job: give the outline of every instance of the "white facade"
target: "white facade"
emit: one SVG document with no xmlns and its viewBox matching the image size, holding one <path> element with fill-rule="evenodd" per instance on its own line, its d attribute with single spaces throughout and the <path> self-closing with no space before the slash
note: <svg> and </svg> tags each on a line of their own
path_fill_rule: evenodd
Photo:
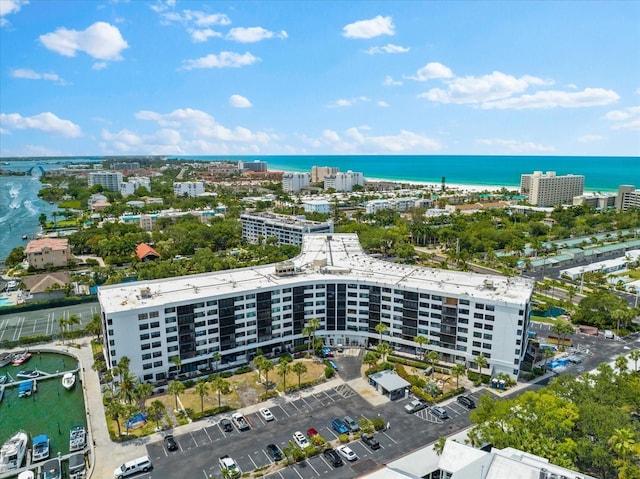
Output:
<svg viewBox="0 0 640 479">
<path fill-rule="evenodd" d="M 90 172 L 88 176 L 88 186 L 91 187 L 97 184 L 102 185 L 104 189 L 111 191 L 119 192 L 120 188 L 123 178 L 123 174 L 119 172 L 96 171 L 98 172 Z"/>
<path fill-rule="evenodd" d="M 629 185 L 621 185 L 618 189 L 618 193 L 615 204 L 617 209 L 620 210 L 625 211 L 631 208 L 640 208 L 640 189 L 636 189 L 635 186 Z"/>
<path fill-rule="evenodd" d="M 317 166 L 313 166 L 311 172 L 311 182 L 316 183 L 323 182 L 325 177 L 325 176 L 338 174 L 336 173 L 340 172 L 338 167 L 330 167 L 326 166 L 322 167 Z"/>
<path fill-rule="evenodd" d="M 603 193 L 587 192 L 582 195 L 573 198 L 573 205 L 575 206 L 584 204 L 599 210 L 605 210 L 609 208 L 615 207 L 615 203 L 617 196 L 615 193 Z"/>
<path fill-rule="evenodd" d="M 304 235 L 308 234 L 329 233 L 333 233 L 333 223 L 327 222 L 319 222 L 307 220 L 299 217 L 264 212 L 262 213 L 250 213 L 242 214 L 240 218 L 242 223 L 242 237 L 251 243 L 257 244 L 262 240 L 272 237 L 278 238 L 278 244 L 285 244 L 302 245 Z"/>
<path fill-rule="evenodd" d="M 545 173 L 541 171 L 536 171 L 532 174 L 521 174 L 521 193 L 527 197 L 527 201 L 531 204 L 539 206 L 555 206 L 561 204 L 572 204 L 574 196 L 581 196 L 584 192 L 584 175 L 571 175 L 557 176 L 554 171 L 549 171 Z"/>
<path fill-rule="evenodd" d="M 394 206 L 390 200 L 382 199 L 372 200 L 367 202 L 365 206 L 365 210 L 366 214 L 374 214 L 382 210 L 387 209 L 394 209 Z"/>
<path fill-rule="evenodd" d="M 360 172 L 354 172 L 350 170 L 346 172 L 338 173 L 331 175 L 324 176 L 324 189 L 332 188 L 336 191 L 351 191 L 355 185 L 363 186 L 365 182 L 364 175 Z"/>
<path fill-rule="evenodd" d="M 175 196 L 185 196 L 194 197 L 205 193 L 204 184 L 203 182 L 174 182 L 173 187 Z"/>
<path fill-rule="evenodd" d="M 328 200 L 320 199 L 310 199 L 303 201 L 303 207 L 306 213 L 310 213 L 329 214 L 331 211 L 331 205 Z"/>
<path fill-rule="evenodd" d="M 282 188 L 284 192 L 295 192 L 299 191 L 303 188 L 309 186 L 311 179 L 311 175 L 308 173 L 285 173 L 282 178 Z"/>
<path fill-rule="evenodd" d="M 120 184 L 120 192 L 124 198 L 125 197 L 134 194 L 136 189 L 140 187 L 145 187 L 150 193 L 151 189 L 151 183 L 149 177 L 130 177 L 127 181 Z"/>
<path fill-rule="evenodd" d="M 264 172 L 268 171 L 268 163 L 265 161 L 256 160 L 252 162 L 242 161 L 238 161 L 238 168 L 239 170 L 259 172 Z"/>
<path fill-rule="evenodd" d="M 483 353 L 494 373 L 504 372 L 516 378 L 525 352 L 533 282 L 522 277 L 510 278 L 440 270 L 385 262 L 368 256 L 362 251 L 356 234 L 306 235 L 301 254 L 292 260 L 282 263 L 181 277 L 103 286 L 97 291 L 102 313 L 106 362 L 112 368 L 123 355 L 130 359 L 130 370 L 144 381 L 163 381 L 175 370 L 170 358 L 179 356 L 183 373 L 208 368 L 213 353 L 220 352 L 222 365 L 240 365 L 251 359 L 259 347 L 266 354 L 286 350 L 305 341 L 302 329 L 312 317 L 321 321 L 321 328 L 315 333 L 329 345 L 378 342 L 377 324 L 384 322 L 389 328 L 385 337 L 393 346 L 415 350 L 418 346 L 413 340 L 417 334 L 429 338 L 429 349 L 439 352 L 443 360 L 474 365 L 474 358 Z"/>
</svg>

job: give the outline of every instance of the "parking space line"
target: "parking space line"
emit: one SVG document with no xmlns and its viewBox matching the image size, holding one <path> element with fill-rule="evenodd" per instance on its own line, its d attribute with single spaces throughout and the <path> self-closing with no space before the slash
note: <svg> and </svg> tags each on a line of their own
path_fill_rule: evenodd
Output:
<svg viewBox="0 0 640 479">
<path fill-rule="evenodd" d="M 194 442 L 196 447 L 198 447 L 198 444 L 194 437 L 192 433 L 191 432 L 189 433 L 191 437 Z"/>
<path fill-rule="evenodd" d="M 203 429 L 208 438 L 210 442 L 213 442 L 206 429 L 206 427 L 204 428 Z"/>
<path fill-rule="evenodd" d="M 209 477 L 204 469 L 202 471 L 205 477 L 205 479 L 209 479 Z"/>
<path fill-rule="evenodd" d="M 399 443 L 395 440 L 384 431 L 381 431 L 382 433 L 383 434 L 395 444 L 397 444 Z"/>
<path fill-rule="evenodd" d="M 326 390 L 321 391 L 327 396 L 327 398 L 333 402 L 334 402 L 336 401 L 332 398 L 331 394 L 330 396 Z"/>
<path fill-rule="evenodd" d="M 316 475 L 320 476 L 320 475 L 317 470 L 313 467 L 312 463 L 311 463 L 308 458 L 306 461 L 309 466 L 313 469 L 316 474 Z"/>
<path fill-rule="evenodd" d="M 254 460 L 252 459 L 251 455 L 249 455 L 247 456 L 254 466 L 254 469 L 257 469 L 258 467 Z"/>
<path fill-rule="evenodd" d="M 295 467 L 292 467 L 292 468 L 300 478 L 301 479 L 303 479 L 302 475 L 299 473 Z"/>
<path fill-rule="evenodd" d="M 298 411 L 301 411 L 301 409 L 297 407 L 293 401 L 288 404 L 290 404 L 294 406 Z"/>
<path fill-rule="evenodd" d="M 179 447 L 182 453 L 183 451 L 184 453 L 184 450 L 181 445 L 179 441 L 178 441 L 176 437 L 176 442 L 177 442 Z"/>
<path fill-rule="evenodd" d="M 299 398 L 311 409 L 313 409 L 311 405 L 304 399 L 304 397 Z"/>
<path fill-rule="evenodd" d="M 274 461 L 272 461 L 268 454 L 263 450 L 262 451 L 263 453 L 268 460 L 270 464 L 274 464 Z"/>
<path fill-rule="evenodd" d="M 290 414 L 285 410 L 283 406 L 279 405 L 278 407 L 288 416 L 286 417 L 290 417 Z"/>
<path fill-rule="evenodd" d="M 334 436 L 335 439 L 338 439 L 339 436 L 336 435 L 333 430 L 327 427 L 326 429 L 328 430 L 330 434 Z"/>
</svg>

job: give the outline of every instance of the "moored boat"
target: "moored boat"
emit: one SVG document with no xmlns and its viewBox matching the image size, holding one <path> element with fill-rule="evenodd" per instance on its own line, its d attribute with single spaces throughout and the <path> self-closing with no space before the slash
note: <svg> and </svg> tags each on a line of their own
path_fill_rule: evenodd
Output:
<svg viewBox="0 0 640 479">
<path fill-rule="evenodd" d="M 35 474 L 34 472 L 29 470 L 30 471 L 24 471 L 20 473 L 17 477 L 17 479 L 35 479 Z"/>
<path fill-rule="evenodd" d="M 31 395 L 33 391 L 33 382 L 35 381 L 24 381 L 19 384 L 18 389 L 18 397 L 23 398 L 21 397 L 26 397 L 31 396 Z"/>
<path fill-rule="evenodd" d="M 1 354 L 0 355 L 0 367 L 3 367 L 7 365 L 12 362 L 13 358 L 14 355 L 10 353 L 3 353 Z"/>
<path fill-rule="evenodd" d="M 84 449 L 86 445 L 86 431 L 84 425 L 76 425 L 71 428 L 70 432 L 69 451 L 72 452 Z"/>
<path fill-rule="evenodd" d="M 74 386 L 76 381 L 76 377 L 74 373 L 70 372 L 71 373 L 66 373 L 63 375 L 62 382 L 63 387 L 68 390 L 72 389 Z"/>
<path fill-rule="evenodd" d="M 0 375 L 0 385 L 5 383 L 7 381 L 7 377 L 6 375 L 2 375 L 1 377 Z"/>
<path fill-rule="evenodd" d="M 43 478 L 46 479 L 61 479 L 61 469 L 60 460 L 57 458 L 48 461 L 42 465 L 42 469 L 44 473 Z"/>
<path fill-rule="evenodd" d="M 17 366 L 24 364 L 27 361 L 31 358 L 32 354 L 28 351 L 23 351 L 25 352 L 18 353 L 13 356 L 12 361 L 12 365 Z"/>
<path fill-rule="evenodd" d="M 44 435 L 39 435 L 33 438 L 32 445 L 32 461 L 35 462 L 49 458 L 50 450 L 50 441 L 48 435 L 42 434 Z"/>
<path fill-rule="evenodd" d="M 25 456 L 27 448 L 28 436 L 24 430 L 19 430 L 3 444 L 0 450 L 0 473 L 17 469 L 21 466 Z"/>
<path fill-rule="evenodd" d="M 77 453 L 70 456 L 68 461 L 69 467 L 69 479 L 84 479 L 86 475 L 86 466 L 84 453 Z"/>
<path fill-rule="evenodd" d="M 34 379 L 39 377 L 40 373 L 38 370 L 20 370 L 16 375 L 16 377 L 23 379 Z"/>
</svg>

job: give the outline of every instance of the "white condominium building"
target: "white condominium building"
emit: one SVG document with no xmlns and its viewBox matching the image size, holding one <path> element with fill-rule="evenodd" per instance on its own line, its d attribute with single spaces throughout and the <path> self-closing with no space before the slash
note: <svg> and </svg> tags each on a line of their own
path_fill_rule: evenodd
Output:
<svg viewBox="0 0 640 479">
<path fill-rule="evenodd" d="M 259 348 L 266 354 L 282 352 L 307 341 L 302 329 L 311 318 L 319 319 L 321 326 L 316 333 L 328 345 L 363 345 L 378 342 L 380 336 L 374 327 L 383 322 L 388 328 L 383 338 L 394 347 L 417 352 L 425 352 L 413 339 L 420 334 L 429 340 L 429 350 L 436 350 L 444 361 L 475 367 L 475 358 L 481 354 L 486 358 L 493 373 L 505 372 L 516 379 L 526 350 L 533 282 L 525 278 L 493 276 L 396 264 L 372 258 L 363 251 L 355 234 L 305 235 L 301 255 L 282 263 L 165 279 L 101 286 L 98 293 L 102 314 L 106 363 L 112 369 L 123 356 L 129 357 L 131 372 L 144 381 L 166 381 L 176 370 L 172 358 L 180 357 L 182 372 L 189 372 L 210 368 L 213 354 L 218 352 L 224 368 L 248 363 Z"/>
<path fill-rule="evenodd" d="M 239 161 L 237 166 L 239 170 L 245 171 L 264 172 L 268 171 L 268 164 L 266 161 L 254 160 L 253 162 L 243 161 Z"/>
<path fill-rule="evenodd" d="M 181 197 L 184 196 L 194 197 L 205 193 L 204 182 L 174 182 L 173 184 L 174 194 Z"/>
<path fill-rule="evenodd" d="M 311 182 L 316 183 L 323 182 L 325 177 L 325 176 L 338 174 L 336 173 L 340 172 L 338 167 L 330 167 L 326 166 L 322 167 L 317 166 L 313 166 L 311 172 Z"/>
<path fill-rule="evenodd" d="M 311 179 L 311 175 L 308 173 L 285 173 L 282 177 L 282 188 L 284 192 L 298 192 L 303 188 L 310 185 Z"/>
<path fill-rule="evenodd" d="M 555 171 L 549 171 L 545 173 L 541 171 L 536 171 L 532 174 L 521 174 L 521 193 L 527 197 L 527 201 L 531 204 L 539 206 L 555 206 L 561 204 L 572 204 L 573 197 L 582 195 L 584 191 L 584 175 L 571 175 L 557 176 Z"/>
<path fill-rule="evenodd" d="M 324 177 L 324 189 L 332 188 L 336 191 L 351 191 L 355 185 L 363 186 L 365 181 L 363 173 L 350 171 L 339 173 L 332 175 L 328 175 Z"/>
<path fill-rule="evenodd" d="M 306 213 L 310 213 L 329 214 L 331 211 L 331 204 L 328 200 L 324 199 L 308 199 L 303 201 L 303 207 Z"/>
<path fill-rule="evenodd" d="M 274 237 L 278 239 L 278 244 L 286 244 L 301 245 L 303 242 L 303 236 L 307 234 L 328 233 L 333 233 L 333 223 L 329 222 L 320 222 L 307 220 L 301 217 L 278 214 L 267 212 L 249 213 L 241 214 L 240 218 L 242 225 L 242 235 L 249 243 L 258 244 L 261 240 L 263 241 L 270 237 Z"/>
<path fill-rule="evenodd" d="M 636 189 L 634 185 L 620 185 L 618 189 L 618 193 L 615 205 L 617 210 L 625 211 L 632 208 L 640 208 L 640 189 Z"/>
<path fill-rule="evenodd" d="M 151 185 L 149 177 L 130 177 L 127 181 L 120 184 L 120 192 L 124 198 L 125 197 L 134 194 L 136 189 L 140 187 L 146 188 L 148 192 L 151 192 Z"/>
<path fill-rule="evenodd" d="M 101 185 L 105 189 L 110 191 L 119 192 L 120 190 L 120 186 L 123 180 L 123 174 L 120 172 L 96 171 L 98 172 L 90 172 L 88 176 L 88 186 L 91 187 L 98 184 Z"/>
</svg>

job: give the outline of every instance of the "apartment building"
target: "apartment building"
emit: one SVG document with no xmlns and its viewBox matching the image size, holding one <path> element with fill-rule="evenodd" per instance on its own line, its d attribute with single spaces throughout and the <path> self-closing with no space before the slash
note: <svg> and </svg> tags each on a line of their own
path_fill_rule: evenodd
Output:
<svg viewBox="0 0 640 479">
<path fill-rule="evenodd" d="M 313 166 L 311 172 L 311 182 L 315 183 L 319 183 L 324 181 L 325 176 L 334 175 L 340 172 L 338 167 L 330 167 L 326 166 L 322 167 L 318 166 Z"/>
<path fill-rule="evenodd" d="M 308 199 L 303 201 L 303 207 L 306 213 L 310 213 L 329 214 L 331 211 L 331 204 L 328 200 L 324 199 Z"/>
<path fill-rule="evenodd" d="M 620 185 L 618 189 L 618 193 L 615 204 L 617 210 L 624 211 L 633 208 L 640 208 L 640 189 L 636 189 L 636 187 L 632 185 Z"/>
<path fill-rule="evenodd" d="M 333 223 L 329 222 L 320 222 L 307 220 L 302 217 L 291 216 L 266 212 L 259 213 L 249 213 L 241 214 L 240 218 L 242 225 L 242 236 L 249 242 L 255 244 L 270 237 L 274 237 L 278 239 L 278 244 L 286 244 L 301 245 L 303 242 L 303 236 L 308 234 L 329 233 L 333 233 Z"/>
<path fill-rule="evenodd" d="M 283 191 L 289 193 L 293 192 L 297 192 L 306 187 L 310 185 L 311 179 L 311 175 L 308 173 L 284 173 L 282 177 L 282 187 Z"/>
<path fill-rule="evenodd" d="M 151 183 L 149 177 L 129 177 L 127 181 L 120 184 L 120 192 L 124 198 L 125 197 L 134 194 L 136 189 L 140 187 L 146 188 L 148 192 L 151 192 Z"/>
<path fill-rule="evenodd" d="M 97 171 L 95 172 L 90 172 L 88 175 L 88 186 L 91 187 L 98 184 L 101 185 L 105 189 L 110 191 L 119 192 L 120 190 L 120 186 L 123 180 L 123 174 L 119 172 Z"/>
<path fill-rule="evenodd" d="M 364 186 L 365 181 L 363 173 L 350 171 L 338 173 L 331 175 L 326 175 L 324 178 L 324 189 L 328 189 L 332 188 L 336 191 L 352 191 L 355 185 Z"/>
<path fill-rule="evenodd" d="M 181 196 L 195 197 L 199 195 L 204 194 L 205 191 L 204 186 L 204 182 L 174 182 L 173 185 L 174 195 L 183 197 Z"/>
<path fill-rule="evenodd" d="M 66 266 L 71 258 L 71 250 L 68 239 L 54 238 L 44 238 L 36 240 L 30 241 L 25 249 L 25 253 L 29 266 L 39 270 L 47 267 L 61 267 Z"/>
<path fill-rule="evenodd" d="M 555 171 L 549 171 L 545 173 L 541 171 L 536 171 L 531 174 L 522 174 L 520 189 L 522 194 L 526 196 L 529 203 L 537 206 L 550 207 L 562 204 L 572 204 L 574 197 L 584 194 L 584 175 L 570 175 L 557 176 Z"/>
<path fill-rule="evenodd" d="M 583 204 L 599 210 L 604 210 L 615 207 L 617 195 L 613 193 L 585 192 L 584 194 L 573 198 L 573 206 L 582 205 Z"/>
<path fill-rule="evenodd" d="M 242 171 L 264 172 L 268 172 L 268 163 L 265 161 L 256 160 L 252 162 L 242 161 L 238 161 L 238 169 Z"/>
<path fill-rule="evenodd" d="M 365 345 L 379 340 L 375 327 L 381 322 L 389 326 L 384 338 L 395 347 L 416 352 L 415 336 L 420 335 L 429 339 L 429 349 L 439 352 L 443 361 L 464 363 L 475 368 L 475 358 L 482 353 L 494 373 L 504 372 L 517 379 L 526 348 L 533 283 L 527 278 L 483 275 L 397 264 L 372 258 L 362 250 L 356 234 L 305 235 L 301 255 L 282 263 L 181 277 L 103 286 L 98 291 L 103 323 L 106 362 L 111 369 L 124 356 L 130 358 L 130 370 L 144 381 L 165 381 L 176 371 L 172 359 L 179 356 L 183 373 L 210 368 L 213 353 L 219 353 L 223 367 L 239 366 L 251 360 L 259 347 L 267 355 L 286 351 L 306 340 L 303 329 L 309 319 L 316 318 L 322 325 L 316 333 L 328 345 Z"/>
</svg>

